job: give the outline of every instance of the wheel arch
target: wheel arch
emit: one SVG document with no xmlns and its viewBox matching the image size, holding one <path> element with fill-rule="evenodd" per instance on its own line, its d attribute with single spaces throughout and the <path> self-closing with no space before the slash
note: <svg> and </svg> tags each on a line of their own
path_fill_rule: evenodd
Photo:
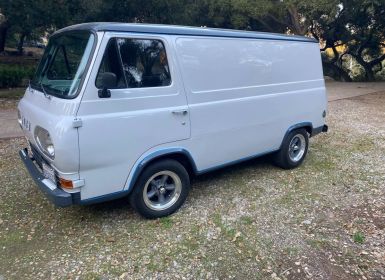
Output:
<svg viewBox="0 0 385 280">
<path fill-rule="evenodd" d="M 190 153 L 186 149 L 180 148 L 167 148 L 163 149 L 153 152 L 146 156 L 134 167 L 133 174 L 129 182 L 127 190 L 129 192 L 131 192 L 135 184 L 139 177 L 145 169 L 146 167 L 155 162 L 165 159 L 172 159 L 177 161 L 185 167 L 190 177 L 191 178 L 197 174 L 197 169 L 194 161 Z"/>
<path fill-rule="evenodd" d="M 280 147 L 280 150 L 284 141 L 288 135 L 288 134 L 297 129 L 299 129 L 304 128 L 309 134 L 311 136 L 313 132 L 313 126 L 311 122 L 303 122 L 290 126 L 292 127 L 289 127 L 284 136 L 282 139 Z"/>
</svg>

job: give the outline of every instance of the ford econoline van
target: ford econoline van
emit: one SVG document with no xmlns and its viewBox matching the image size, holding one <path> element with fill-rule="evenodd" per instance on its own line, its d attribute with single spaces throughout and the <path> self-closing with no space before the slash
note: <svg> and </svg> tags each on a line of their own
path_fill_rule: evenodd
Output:
<svg viewBox="0 0 385 280">
<path fill-rule="evenodd" d="M 296 168 L 304 161 L 309 145 L 309 138 L 327 130 L 325 123 L 327 104 L 319 44 L 311 38 L 265 33 L 159 25 L 111 23 L 88 23 L 68 27 L 54 33 L 51 37 L 34 77 L 19 104 L 19 121 L 30 146 L 20 151 L 21 159 L 39 187 L 53 203 L 59 206 L 82 205 L 125 197 L 140 214 L 148 218 L 162 217 L 175 212 L 185 201 L 190 189 L 190 177 L 266 154 L 272 154 L 275 164 L 286 169 Z"/>
</svg>

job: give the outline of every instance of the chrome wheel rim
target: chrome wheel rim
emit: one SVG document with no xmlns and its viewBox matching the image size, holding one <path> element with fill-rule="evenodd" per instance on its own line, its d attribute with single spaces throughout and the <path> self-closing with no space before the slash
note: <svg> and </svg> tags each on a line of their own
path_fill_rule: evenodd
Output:
<svg viewBox="0 0 385 280">
<path fill-rule="evenodd" d="M 151 209 L 157 211 L 161 211 L 169 208 L 176 203 L 180 196 L 182 188 L 182 184 L 181 180 L 177 174 L 171 171 L 160 171 L 152 176 L 148 179 L 143 190 L 143 198 L 146 206 Z"/>
<path fill-rule="evenodd" d="M 305 137 L 301 134 L 296 134 L 292 139 L 289 145 L 289 155 L 290 159 L 294 162 L 296 162 L 300 161 L 303 157 L 305 153 L 306 147 L 306 141 Z"/>
</svg>

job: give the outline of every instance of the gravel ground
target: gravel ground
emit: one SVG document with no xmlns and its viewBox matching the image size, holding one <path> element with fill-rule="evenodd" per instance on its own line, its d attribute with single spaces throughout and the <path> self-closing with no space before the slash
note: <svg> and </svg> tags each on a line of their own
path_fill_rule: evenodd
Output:
<svg viewBox="0 0 385 280">
<path fill-rule="evenodd" d="M 372 94 L 351 99 L 331 102 L 329 119 L 330 133 L 312 139 L 308 157 L 303 166 L 293 171 L 284 171 L 272 166 L 266 158 L 255 160 L 200 177 L 193 182 L 193 189 L 184 207 L 173 216 L 153 221 L 141 219 L 123 200 L 86 207 L 57 209 L 48 202 L 29 177 L 16 152 L 27 143 L 22 139 L 0 140 L 0 279 L 194 279 L 385 279 L 385 94 Z"/>
</svg>

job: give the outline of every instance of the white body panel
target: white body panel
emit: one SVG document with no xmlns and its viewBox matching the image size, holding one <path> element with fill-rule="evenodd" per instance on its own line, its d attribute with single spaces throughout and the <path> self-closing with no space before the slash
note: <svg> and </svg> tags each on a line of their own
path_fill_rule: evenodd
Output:
<svg viewBox="0 0 385 280">
<path fill-rule="evenodd" d="M 32 89 L 27 89 L 25 94 L 19 103 L 18 107 L 23 118 L 27 120 L 30 124 L 30 128 L 22 127 L 23 131 L 28 141 L 38 150 L 38 146 L 33 133 L 36 127 L 39 126 L 49 130 L 52 139 L 55 144 L 55 160 L 50 160 L 47 156 L 46 158 L 51 164 L 51 165 L 59 174 L 62 178 L 66 178 L 70 180 L 79 180 L 78 170 L 79 164 L 79 157 L 78 134 L 77 130 L 73 128 L 73 121 L 75 117 L 80 98 L 69 100 L 61 99 L 52 97 L 51 99 L 46 98 L 43 93 Z"/>
<path fill-rule="evenodd" d="M 199 169 L 205 169 L 238 159 L 271 151 L 278 150 L 287 129 L 292 125 L 303 122 L 311 122 L 315 128 L 323 125 L 322 113 L 326 106 L 325 88 L 318 45 L 299 42 L 240 39 L 204 38 L 176 38 L 176 46 L 181 70 L 186 89 L 190 111 L 191 125 L 192 129 L 190 150 L 196 160 L 196 164 Z M 208 153 L 214 156 L 207 157 Z"/>
<path fill-rule="evenodd" d="M 285 40 L 275 40 L 207 37 L 175 35 L 157 35 L 122 32 L 98 32 L 98 42 L 83 86 L 77 98 L 67 100 L 54 97 L 48 99 L 40 92 L 31 93 L 27 91 L 19 106 L 22 115 L 32 123 L 31 132 L 26 131 L 26 136 L 34 145 L 33 129 L 37 124 L 49 131 L 55 145 L 56 154 L 52 164 L 63 177 L 72 180 L 82 179 L 86 183 L 80 188 L 81 200 L 89 200 L 128 190 L 135 178 L 135 172 L 143 160 L 160 151 L 170 149 L 182 149 L 188 152 L 198 173 L 242 159 L 278 150 L 289 127 L 306 122 L 316 128 L 324 125 L 323 113 L 327 104 L 319 47 L 317 43 Z M 115 37 L 152 39 L 161 40 L 165 45 L 172 82 L 170 86 L 149 88 L 139 88 L 111 90 L 111 98 L 99 99 L 95 80 L 108 40 Z M 82 127 L 73 128 L 74 118 L 82 119 Z M 173 111 L 188 111 L 186 115 L 174 114 Z"/>
</svg>

